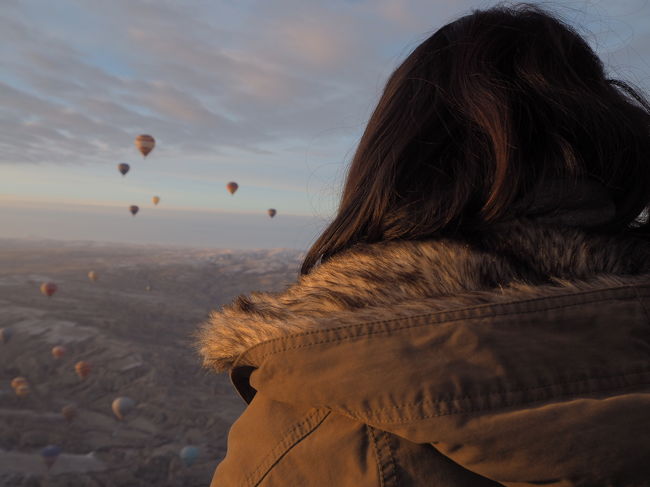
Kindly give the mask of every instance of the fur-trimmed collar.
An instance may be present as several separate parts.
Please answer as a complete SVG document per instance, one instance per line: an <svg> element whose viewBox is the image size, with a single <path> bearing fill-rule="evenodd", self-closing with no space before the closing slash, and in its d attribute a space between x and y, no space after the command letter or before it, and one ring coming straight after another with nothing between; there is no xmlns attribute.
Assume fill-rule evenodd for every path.
<svg viewBox="0 0 650 487"><path fill-rule="evenodd" d="M214 311L198 332L198 346L205 366L216 371L227 371L244 351L261 342L314 329L415 315L483 304L526 299L650 282L650 244L637 238L592 234L579 228L536 223L522 219L509 224L496 226L493 231L469 242L443 238L425 241L399 241L357 246L330 259L280 293L253 293L249 296L241 296L219 311Z"/></svg>

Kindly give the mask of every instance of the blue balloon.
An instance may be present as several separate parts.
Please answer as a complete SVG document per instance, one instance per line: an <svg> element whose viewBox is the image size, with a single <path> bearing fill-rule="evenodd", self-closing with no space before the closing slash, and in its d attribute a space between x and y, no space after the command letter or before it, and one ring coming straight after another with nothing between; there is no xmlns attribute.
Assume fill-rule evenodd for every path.
<svg viewBox="0 0 650 487"><path fill-rule="evenodd" d="M7 343L10 340L13 335L13 330L10 328L0 328L0 339L3 343Z"/></svg>
<svg viewBox="0 0 650 487"><path fill-rule="evenodd" d="M41 451L41 455L48 469L49 470L53 465L62 451L61 447L57 445L48 445Z"/></svg>
<svg viewBox="0 0 650 487"><path fill-rule="evenodd" d="M200 454L200 447L189 445L182 448L180 452L180 457L186 467L190 467L198 458Z"/></svg>

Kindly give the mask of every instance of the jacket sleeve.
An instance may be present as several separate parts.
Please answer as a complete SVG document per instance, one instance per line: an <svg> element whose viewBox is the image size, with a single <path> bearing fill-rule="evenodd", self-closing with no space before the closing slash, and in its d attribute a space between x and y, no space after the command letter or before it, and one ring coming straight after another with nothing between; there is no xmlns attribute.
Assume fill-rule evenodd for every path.
<svg viewBox="0 0 650 487"><path fill-rule="evenodd" d="M650 464L647 460L650 454L650 423L646 414L650 409L650 393L622 393L616 394L603 394L586 397L558 398L534 404L523 404L497 408L489 408L489 399L473 408L462 411L441 411L436 415L424 415L393 423L370 419L376 427L415 442L429 442L439 451L466 469L510 487L542 485L557 487L577 487L599 485L624 486L642 486L650 477ZM624 436L621 432L636 430L637 434Z"/></svg>

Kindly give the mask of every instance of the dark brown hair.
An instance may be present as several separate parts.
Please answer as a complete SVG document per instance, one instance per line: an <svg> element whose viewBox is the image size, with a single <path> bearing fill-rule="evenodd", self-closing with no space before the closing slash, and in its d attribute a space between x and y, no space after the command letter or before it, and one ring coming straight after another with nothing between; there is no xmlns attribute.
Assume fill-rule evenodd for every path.
<svg viewBox="0 0 650 487"><path fill-rule="evenodd" d="M650 202L650 106L641 93L623 81L607 79L602 62L576 30L546 11L528 3L510 7L499 6L486 10L477 10L443 27L418 46L390 76L351 162L337 215L307 253L301 270L305 275L320 261L356 244L398 239L412 240L477 231L492 223L514 217L512 204L547 178L572 181L588 176L606 185L616 206L616 219L602 231L647 230L650 223L636 219Z"/></svg>

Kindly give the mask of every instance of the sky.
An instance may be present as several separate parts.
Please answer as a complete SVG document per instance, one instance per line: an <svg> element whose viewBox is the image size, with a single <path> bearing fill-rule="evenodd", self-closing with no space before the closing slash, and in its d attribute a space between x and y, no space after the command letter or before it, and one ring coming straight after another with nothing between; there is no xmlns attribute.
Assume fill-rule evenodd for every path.
<svg viewBox="0 0 650 487"><path fill-rule="evenodd" d="M347 168L366 123L392 70L420 43L440 27L475 8L488 8L497 2L459 0L29 0L2 0L0 27L0 237L176 244L226 248L307 248L333 216ZM553 11L578 29L606 63L611 75L650 91L650 0L576 0L537 3ZM145 160L135 149L134 137L142 133L154 135L158 145ZM131 171L123 178L116 168L121 161L131 165ZM224 188L230 180L241 186L233 197ZM127 208L134 204L142 210L133 218ZM265 211L276 207L278 216L271 220ZM153 194L162 198L158 207L150 203Z"/></svg>

